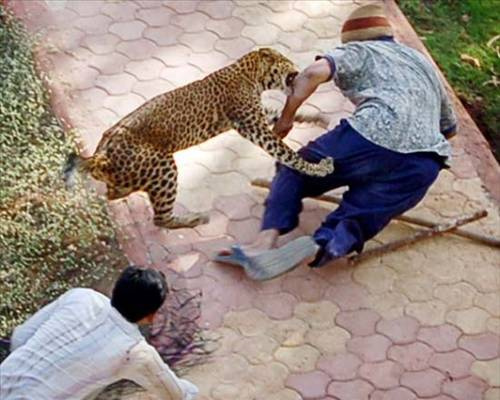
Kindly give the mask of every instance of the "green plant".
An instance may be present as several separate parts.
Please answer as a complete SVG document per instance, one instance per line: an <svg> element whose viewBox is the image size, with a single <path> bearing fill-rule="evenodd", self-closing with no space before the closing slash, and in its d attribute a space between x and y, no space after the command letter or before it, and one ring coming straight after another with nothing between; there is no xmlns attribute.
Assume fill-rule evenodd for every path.
<svg viewBox="0 0 500 400"><path fill-rule="evenodd" d="M67 192L61 178L61 168L67 155L73 148L71 138L66 137L58 121L51 111L48 94L36 70L32 50L36 43L6 11L0 3L0 171L0 310L0 336L5 336L28 315L69 288L77 286L88 286L108 275L115 267L124 265L126 260L118 249L112 224L108 216L105 203L80 182L76 189Z"/></svg>
<svg viewBox="0 0 500 400"><path fill-rule="evenodd" d="M500 98L499 93L500 77L500 24L499 1L493 0L398 0L399 6L408 18L427 47L435 60L483 133L490 142L495 155L500 161Z"/></svg>

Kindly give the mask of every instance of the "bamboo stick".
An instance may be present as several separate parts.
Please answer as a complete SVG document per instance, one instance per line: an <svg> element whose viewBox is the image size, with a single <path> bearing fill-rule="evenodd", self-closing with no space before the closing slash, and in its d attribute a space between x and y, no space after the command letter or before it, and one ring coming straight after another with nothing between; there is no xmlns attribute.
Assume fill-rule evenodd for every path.
<svg viewBox="0 0 500 400"><path fill-rule="evenodd" d="M461 229L456 229L447 233L449 233L479 242L488 246L500 248L500 240L495 238L480 234ZM401 215L394 218L397 220L415 225L431 228L435 228L439 224L420 218ZM324 201L330 203L339 204L341 201L341 197L330 195L322 195L315 198L317 200ZM265 189L270 189L270 182L262 179L257 179L251 182L253 186Z"/></svg>
<svg viewBox="0 0 500 400"><path fill-rule="evenodd" d="M450 223L435 226L434 228L427 230L422 230L411 236L365 251L359 254L348 256L349 263L353 264L368 258L375 256L382 255L388 252L410 245L428 238L434 237L454 230L461 226L475 221L484 217L488 214L485 210L481 210L474 213L474 214L460 218Z"/></svg>

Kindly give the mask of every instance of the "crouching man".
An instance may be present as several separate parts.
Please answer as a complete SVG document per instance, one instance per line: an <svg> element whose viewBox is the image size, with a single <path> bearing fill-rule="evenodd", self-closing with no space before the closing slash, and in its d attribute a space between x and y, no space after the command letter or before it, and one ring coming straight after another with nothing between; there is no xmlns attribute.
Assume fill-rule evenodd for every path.
<svg viewBox="0 0 500 400"><path fill-rule="evenodd" d="M122 379L134 381L159 399L178 400L190 400L195 398L198 391L196 387L187 380L179 379L162 360L156 350L146 342L138 326L151 323L154 316L165 300L168 290L164 274L155 270L130 266L125 269L115 283L111 300L94 290L80 288L72 289L41 309L25 322L14 330L11 343L12 352L0 366L0 396L1 400L24 399L49 400L92 399L107 386Z"/></svg>

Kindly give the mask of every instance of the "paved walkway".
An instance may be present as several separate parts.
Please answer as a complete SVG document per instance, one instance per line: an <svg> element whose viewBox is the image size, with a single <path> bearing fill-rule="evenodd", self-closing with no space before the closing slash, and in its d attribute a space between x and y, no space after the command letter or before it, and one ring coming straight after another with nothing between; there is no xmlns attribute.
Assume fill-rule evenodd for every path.
<svg viewBox="0 0 500 400"><path fill-rule="evenodd" d="M203 290L202 325L223 337L212 363L191 369L187 376L200 387L203 400L256 399L276 400L317 399L359 400L368 399L497 400L500 396L500 253L494 249L450 235L427 241L350 268L340 263L325 269L312 271L304 266L277 280L261 284L248 281L239 270L211 263L212 253L232 242L250 243L258 231L265 193L250 186L250 179L273 177L273 160L262 151L231 132L175 156L180 168L178 210L210 211L211 223L202 227L167 232L153 227L150 205L140 193L109 205L117 223L123 248L131 261L177 271L182 285ZM32 31L42 31L45 39L38 55L53 91L55 109L68 125L78 129L85 154L91 154L105 129L146 100L159 93L185 84L229 63L257 46L271 46L284 52L304 68L315 55L339 43L338 31L342 20L360 1L343 0L319 1L58 1L45 2L37 1L10 1L14 9ZM486 145L467 116L461 111L463 130L454 143L455 163L451 171L443 171L427 198L410 214L441 222L484 207L491 216L469 228L485 234L500 236L498 209L482 186L499 180L498 167L484 151ZM353 108L330 83L311 98L306 107L331 117L333 125ZM331 207L308 199L296 234L311 233ZM368 245L373 246L415 232L411 226L394 222ZM393 3L387 2L401 39L421 45ZM286 141L295 148L322 132L317 128L298 126Z"/></svg>

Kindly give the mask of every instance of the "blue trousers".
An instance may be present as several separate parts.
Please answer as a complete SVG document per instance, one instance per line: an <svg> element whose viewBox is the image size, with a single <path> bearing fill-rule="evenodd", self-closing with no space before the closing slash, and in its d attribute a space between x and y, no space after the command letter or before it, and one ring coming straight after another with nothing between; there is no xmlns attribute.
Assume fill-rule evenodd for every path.
<svg viewBox="0 0 500 400"><path fill-rule="evenodd" d="M302 198L307 197L316 197L330 190L343 186L349 186L337 209L330 213L314 234L314 239L329 259L341 257L353 251L361 252L365 242L376 235L395 217L415 206L424 196L428 189L435 180L443 164L439 156L433 153L415 153L405 154L392 151L377 145L366 139L350 126L346 120L342 120L338 126L305 146L299 152L304 159L315 163L327 156L333 157L335 168L333 173L325 177L311 177L279 164L276 175L272 182L262 223L262 229L277 229L282 234L289 232L298 225L298 216L302 209Z"/></svg>

